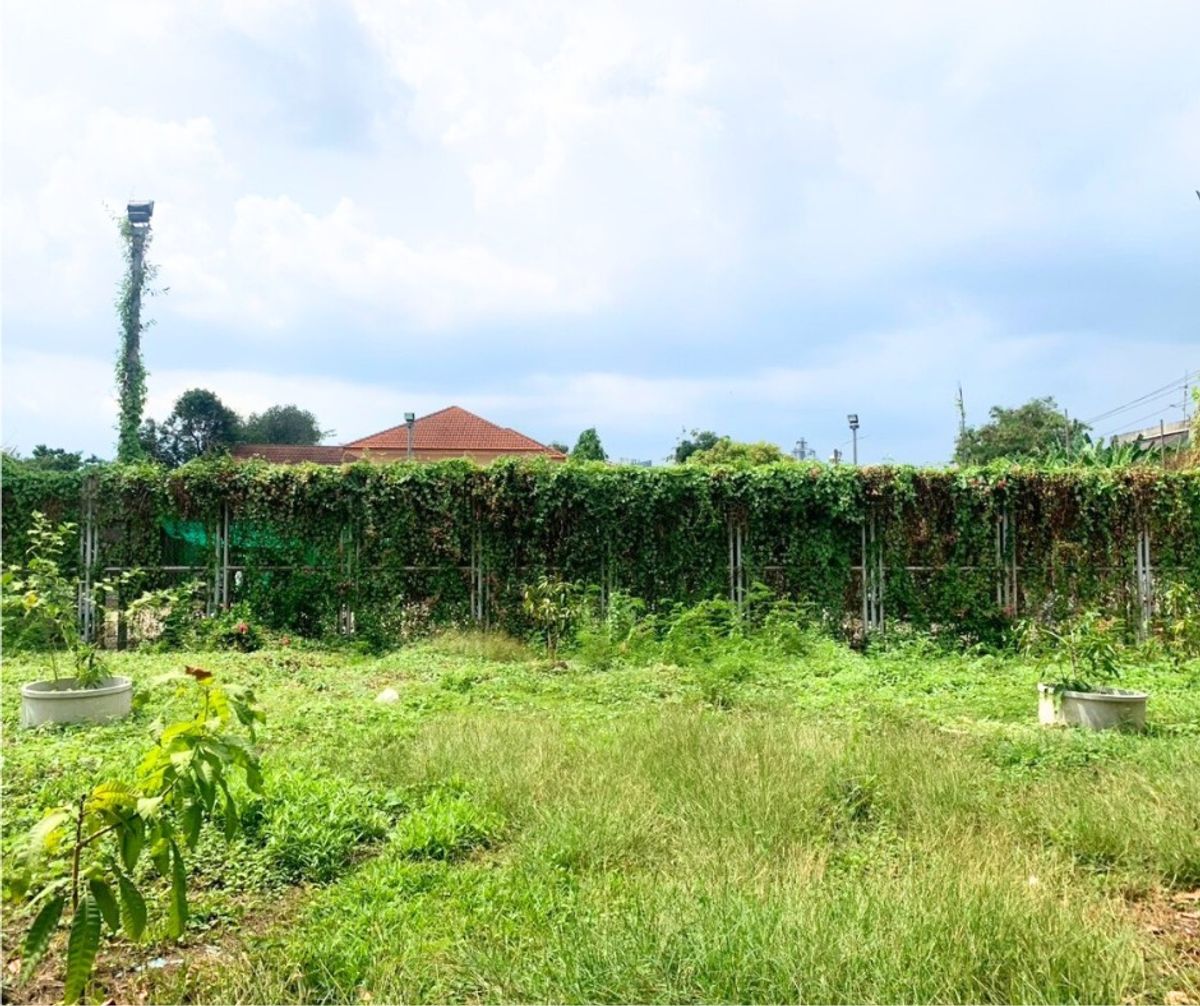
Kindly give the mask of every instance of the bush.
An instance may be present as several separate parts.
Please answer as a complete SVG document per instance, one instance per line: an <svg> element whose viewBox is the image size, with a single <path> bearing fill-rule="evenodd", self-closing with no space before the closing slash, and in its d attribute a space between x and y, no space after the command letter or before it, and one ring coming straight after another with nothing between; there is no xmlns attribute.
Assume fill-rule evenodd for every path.
<svg viewBox="0 0 1200 1006"><path fill-rule="evenodd" d="M236 650L242 652L250 652L260 649L264 644L264 631L253 621L249 608L244 604L238 604L201 622L197 630L199 639L202 644L217 648Z"/></svg>

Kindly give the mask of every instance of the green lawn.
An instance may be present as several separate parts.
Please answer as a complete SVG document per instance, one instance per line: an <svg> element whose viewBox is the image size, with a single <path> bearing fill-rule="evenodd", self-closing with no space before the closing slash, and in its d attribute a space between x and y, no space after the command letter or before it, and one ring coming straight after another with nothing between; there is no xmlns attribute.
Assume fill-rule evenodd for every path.
<svg viewBox="0 0 1200 1006"><path fill-rule="evenodd" d="M615 1001L744 1001L1163 1002L1169 992L1200 998L1200 958L1188 951L1181 897L1200 886L1200 663L1149 662L1126 679L1153 692L1146 736L1040 729L1035 722L1034 669L1014 658L946 656L921 646L864 657L822 640L798 656L752 659L736 652L691 669L660 664L599 670L551 664L522 650L455 636L373 658L313 650L115 656L112 670L132 676L147 702L131 720L111 727L30 732L18 728L18 685L42 674L31 658L8 658L3 672L4 853L10 856L43 806L71 799L106 775L131 774L157 720L185 710L185 699L156 677L187 662L256 686L268 719L261 736L266 793L245 812L246 835L228 846L214 833L194 852L193 918L182 946L155 936L139 947L114 939L103 952L92 993L172 1002ZM30 986L15 986L8 971L6 999L53 998L60 947ZM5 951L12 954L28 916L10 906L4 922ZM374 701L389 686L400 695L391 705Z"/></svg>

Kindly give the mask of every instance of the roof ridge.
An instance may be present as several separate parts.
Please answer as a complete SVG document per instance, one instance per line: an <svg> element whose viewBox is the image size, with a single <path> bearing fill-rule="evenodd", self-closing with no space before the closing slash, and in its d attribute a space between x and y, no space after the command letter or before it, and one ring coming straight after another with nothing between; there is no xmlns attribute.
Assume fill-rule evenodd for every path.
<svg viewBox="0 0 1200 1006"><path fill-rule="evenodd" d="M350 450L403 450L411 440L416 450L459 449L467 445L480 450L519 451L545 453L556 453L545 444L511 427L498 424L459 405L450 405L413 420L410 431L409 423L398 424L343 444L344 448Z"/></svg>
<svg viewBox="0 0 1200 1006"><path fill-rule="evenodd" d="M404 422L356 439L341 445L348 448L358 446L362 441L374 439L392 433L407 429L408 423ZM484 422L488 421L456 405L450 405L430 413L417 417L413 421L413 426L423 421L456 409Z"/></svg>

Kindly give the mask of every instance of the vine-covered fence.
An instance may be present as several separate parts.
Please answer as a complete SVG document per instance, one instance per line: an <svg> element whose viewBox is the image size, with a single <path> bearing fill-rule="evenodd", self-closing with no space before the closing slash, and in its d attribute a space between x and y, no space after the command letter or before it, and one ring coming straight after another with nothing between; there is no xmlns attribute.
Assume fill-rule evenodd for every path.
<svg viewBox="0 0 1200 1006"><path fill-rule="evenodd" d="M1045 470L1015 468L960 471L783 464L743 470L502 462L483 469L466 462L319 467L200 461L171 472L150 466L103 466L79 473L53 474L4 465L4 559L17 560L32 510L80 523L79 564L86 581L117 570L141 569L139 588L202 578L213 610L241 601L269 625L313 635L336 631L385 632L409 618L518 625L522 586L544 573L596 588L601 601L616 589L656 605L724 596L741 605L756 582L877 631L894 619L975 634L1025 614L1054 618L1081 607L1099 607L1143 625L1153 612L1156 585L1169 577L1200 588L1200 472L1164 472L1153 468Z"/></svg>

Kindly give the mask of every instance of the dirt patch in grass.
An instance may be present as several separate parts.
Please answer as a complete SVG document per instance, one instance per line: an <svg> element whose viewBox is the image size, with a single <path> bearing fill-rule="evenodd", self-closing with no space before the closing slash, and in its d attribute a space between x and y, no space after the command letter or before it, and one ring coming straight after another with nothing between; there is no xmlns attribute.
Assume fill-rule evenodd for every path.
<svg viewBox="0 0 1200 1006"><path fill-rule="evenodd" d="M1158 888L1130 903L1132 913L1140 929L1165 951L1170 966L1178 979L1164 997L1165 1006L1200 1006L1200 888L1184 891L1174 891Z"/></svg>

